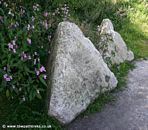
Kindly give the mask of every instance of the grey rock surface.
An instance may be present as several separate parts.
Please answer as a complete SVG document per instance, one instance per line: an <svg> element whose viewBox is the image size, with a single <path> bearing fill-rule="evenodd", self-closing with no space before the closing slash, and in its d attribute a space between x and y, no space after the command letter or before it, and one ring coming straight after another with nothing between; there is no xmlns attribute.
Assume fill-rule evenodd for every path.
<svg viewBox="0 0 148 130"><path fill-rule="evenodd" d="M114 28L112 22L108 19L104 19L101 24L98 28L98 30L100 37L99 45L97 46L99 46L99 50L106 63L110 66L114 64L118 64L122 63L127 60L128 61L130 61L134 59L134 55L132 51L128 50L128 49L124 41L121 36L118 32L114 31Z"/></svg>
<svg viewBox="0 0 148 130"><path fill-rule="evenodd" d="M52 62L50 74L51 76L49 81L51 81L50 84L51 89L50 93L50 97L48 114L54 117L64 124L72 121L76 116L87 108L87 107L99 94L112 89L117 86L117 81L114 75L109 69L106 64L103 60L100 54L89 39L84 36L82 32L78 27L78 26L73 23L67 22L63 22L58 25L58 27L53 43L55 46L53 50L52 57L53 61Z"/></svg>
<svg viewBox="0 0 148 130"><path fill-rule="evenodd" d="M69 125L68 130L148 130L148 60L143 60L145 61L140 61L136 62L136 68L132 71L129 72L127 79L127 87L122 91L118 92L120 93L116 93L117 100L110 103L106 105L102 112L89 115L88 116L81 119L80 118L76 120L71 124Z"/></svg>

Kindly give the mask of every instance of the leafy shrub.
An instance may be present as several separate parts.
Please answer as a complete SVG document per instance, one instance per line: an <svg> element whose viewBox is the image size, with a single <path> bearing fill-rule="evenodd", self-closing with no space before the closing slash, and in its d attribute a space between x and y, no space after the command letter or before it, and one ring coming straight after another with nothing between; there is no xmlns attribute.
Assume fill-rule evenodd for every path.
<svg viewBox="0 0 148 130"><path fill-rule="evenodd" d="M6 91L6 96L13 99L17 97L21 101L30 101L37 97L37 98L42 99L42 94L46 89L47 83L46 85L46 80L47 76L45 67L47 58L48 57L50 41L53 35L55 29L58 23L62 20L68 18L68 9L67 4L54 9L49 7L44 9L39 3L35 3L31 2L27 3L20 1L13 2L9 1L1 1L0 16L0 26L1 30L0 37L0 50L1 54L0 61L1 62L0 67L0 80L1 78L0 87L0 91Z"/></svg>

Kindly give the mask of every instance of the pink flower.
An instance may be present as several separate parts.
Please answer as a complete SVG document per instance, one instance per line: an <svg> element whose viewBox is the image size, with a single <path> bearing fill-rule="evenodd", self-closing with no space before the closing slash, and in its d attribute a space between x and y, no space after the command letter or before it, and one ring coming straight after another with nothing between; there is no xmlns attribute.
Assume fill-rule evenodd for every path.
<svg viewBox="0 0 148 130"><path fill-rule="evenodd" d="M40 72L41 71L39 71L35 68L36 75L39 76Z"/></svg>
<svg viewBox="0 0 148 130"><path fill-rule="evenodd" d="M35 18L36 17L32 16L32 20L34 23Z"/></svg>
<svg viewBox="0 0 148 130"><path fill-rule="evenodd" d="M47 71L46 70L44 66L41 66L39 70L38 70L35 68L36 75L39 76L41 72L42 73ZM46 79L48 77L44 74L43 78Z"/></svg>
<svg viewBox="0 0 148 130"><path fill-rule="evenodd" d="M47 20L44 20L42 23L42 25L46 28L44 29L48 29L48 24Z"/></svg>
<svg viewBox="0 0 148 130"><path fill-rule="evenodd" d="M31 46L31 42L32 43L30 38L27 38L28 45L29 43Z"/></svg>
<svg viewBox="0 0 148 130"><path fill-rule="evenodd" d="M26 60L27 56L27 55L25 54L23 55Z"/></svg>
<svg viewBox="0 0 148 130"><path fill-rule="evenodd" d="M8 42L8 47L9 51L13 51L13 53L16 53L16 50L18 47L15 42L17 41L13 40L9 43Z"/></svg>
<svg viewBox="0 0 148 130"><path fill-rule="evenodd" d="M9 74L5 74L3 77L5 78L3 79L6 79L8 75Z"/></svg>
<svg viewBox="0 0 148 130"><path fill-rule="evenodd" d="M39 71L36 71L36 72L37 77L40 73Z"/></svg>
<svg viewBox="0 0 148 130"><path fill-rule="evenodd" d="M7 81L11 81L12 80L12 76L10 76L7 74L6 74L2 77Z"/></svg>
<svg viewBox="0 0 148 130"><path fill-rule="evenodd" d="M42 67L38 70L41 72L46 72L45 67L44 66L40 66Z"/></svg>
<svg viewBox="0 0 148 130"><path fill-rule="evenodd" d="M48 12L44 12L43 16L44 15L46 18L48 16Z"/></svg>
<svg viewBox="0 0 148 130"><path fill-rule="evenodd" d="M20 55L22 61L23 60L31 60L32 59L31 56L23 51Z"/></svg>
<svg viewBox="0 0 148 130"><path fill-rule="evenodd" d="M14 44L8 43L8 47L9 49L13 49L14 46L12 45Z"/></svg>
<svg viewBox="0 0 148 130"><path fill-rule="evenodd" d="M46 79L47 79L47 75L44 75L43 78Z"/></svg>
<svg viewBox="0 0 148 130"><path fill-rule="evenodd" d="M5 71L7 69L6 65L3 69Z"/></svg>

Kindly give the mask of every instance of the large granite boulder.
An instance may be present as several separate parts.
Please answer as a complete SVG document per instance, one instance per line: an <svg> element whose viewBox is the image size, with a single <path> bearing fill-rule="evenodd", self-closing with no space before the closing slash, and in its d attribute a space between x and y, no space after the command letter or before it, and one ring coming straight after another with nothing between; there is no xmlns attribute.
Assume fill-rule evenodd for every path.
<svg viewBox="0 0 148 130"><path fill-rule="evenodd" d="M98 47L99 45L99 50L102 56L106 63L110 66L114 64L118 64L122 63L126 61L130 61L134 59L134 55L132 51L128 50L128 49L124 41L121 36L118 32L114 31L114 28L112 22L108 19L104 19L101 24L98 28L100 39L99 43Z"/></svg>
<svg viewBox="0 0 148 130"><path fill-rule="evenodd" d="M97 50L89 39L85 37L79 27L73 23L67 22L61 22L58 26L57 33L56 31L55 37L52 43L54 46L52 54L52 61L50 61L49 67L51 67L49 74L51 75L49 80L50 86L50 94L48 103L48 114L54 117L64 124L71 122L77 115L86 109L89 104L97 98L99 94L112 89L117 86L117 81L114 75L109 69L107 65L103 60L101 54Z"/></svg>

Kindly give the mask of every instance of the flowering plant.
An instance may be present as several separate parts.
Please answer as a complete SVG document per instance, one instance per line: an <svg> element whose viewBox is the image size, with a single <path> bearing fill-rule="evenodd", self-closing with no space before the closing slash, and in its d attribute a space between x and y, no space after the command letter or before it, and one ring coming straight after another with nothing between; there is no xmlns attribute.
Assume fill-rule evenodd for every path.
<svg viewBox="0 0 148 130"><path fill-rule="evenodd" d="M1 54L0 59L1 64L0 65L0 92L5 91L7 97L12 98L19 98L21 102L24 101L30 101L37 97L37 98L41 99L42 95L41 93L45 91L47 86L46 81L47 77L45 68L46 62L49 52L49 44L55 29L57 25L62 19L67 17L68 13L68 9L65 4L64 7L58 8L54 10L43 10L38 3L33 3L29 6L21 3L21 1L15 3L7 1L2 0L0 3L1 8L0 9L0 26L1 30L0 37L0 50Z"/></svg>

